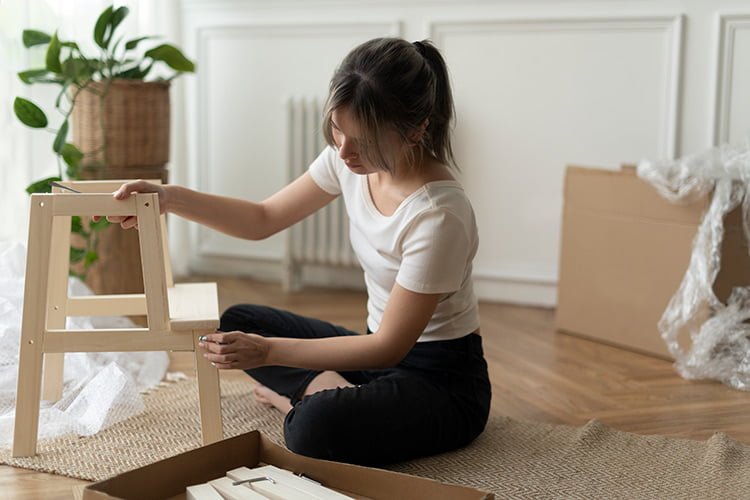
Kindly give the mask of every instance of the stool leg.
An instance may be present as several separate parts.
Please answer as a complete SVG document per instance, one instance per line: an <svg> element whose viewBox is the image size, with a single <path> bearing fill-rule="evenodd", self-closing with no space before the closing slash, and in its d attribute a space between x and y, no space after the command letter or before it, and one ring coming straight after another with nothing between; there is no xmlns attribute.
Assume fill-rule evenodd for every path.
<svg viewBox="0 0 750 500"><path fill-rule="evenodd" d="M36 452L42 372L43 344L47 303L48 273L49 269L53 211L53 200L43 195L33 195L30 215L22 326L21 333L13 444L12 455L16 457L33 456Z"/></svg>
<svg viewBox="0 0 750 500"><path fill-rule="evenodd" d="M49 276L47 324L49 328L58 329L64 329L66 325L66 312L68 292L68 282L70 246L71 216L57 216L53 218ZM64 376L64 353L46 353L44 357L44 365L42 383L42 400L57 401L62 397Z"/></svg>
<svg viewBox="0 0 750 500"><path fill-rule="evenodd" d="M203 444L209 444L223 439L223 430L220 397L220 382L218 369L211 365L210 361L203 357L203 351L198 345L200 335L214 332L211 330L207 331L193 330L193 335L199 396L202 437Z"/></svg>
<svg viewBox="0 0 750 500"><path fill-rule="evenodd" d="M57 401L61 399L63 391L64 373L64 353L45 353L43 361L42 392L42 399L46 401Z"/></svg>

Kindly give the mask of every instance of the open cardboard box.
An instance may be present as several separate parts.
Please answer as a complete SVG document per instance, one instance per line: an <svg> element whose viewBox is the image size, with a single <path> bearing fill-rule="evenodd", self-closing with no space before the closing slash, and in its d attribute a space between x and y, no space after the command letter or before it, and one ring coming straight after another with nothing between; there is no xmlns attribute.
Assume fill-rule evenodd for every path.
<svg viewBox="0 0 750 500"><path fill-rule="evenodd" d="M274 465L306 476L346 495L359 499L398 499L493 500L495 495L468 487L441 483L433 480L383 470L309 458L295 454L274 443L257 431L247 433L180 454L170 458L86 486L82 496L84 500L117 498L134 499L185 499L185 487L225 476L227 471L241 466L254 467L261 465Z"/></svg>
<svg viewBox="0 0 750 500"><path fill-rule="evenodd" d="M638 177L634 166L624 166L620 171L570 166L566 170L556 325L558 330L661 357L672 358L656 327L671 298L680 286L691 256L693 240L710 200L708 196L687 205L673 204L661 197L655 188ZM725 217L721 267L714 288L718 298L725 302L733 287L750 285L750 261L742 227L741 208ZM680 338L680 344L686 348L690 339ZM708 318L708 309L699 322Z"/></svg>

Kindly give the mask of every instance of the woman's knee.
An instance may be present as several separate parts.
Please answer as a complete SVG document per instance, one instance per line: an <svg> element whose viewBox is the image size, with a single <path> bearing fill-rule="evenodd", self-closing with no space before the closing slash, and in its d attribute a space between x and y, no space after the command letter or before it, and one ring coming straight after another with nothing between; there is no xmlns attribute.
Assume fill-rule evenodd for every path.
<svg viewBox="0 0 750 500"><path fill-rule="evenodd" d="M226 309L222 314L220 318L220 323L219 330L224 332L231 331L243 331L247 332L257 330L262 322L262 319L265 315L266 307L252 304L236 304Z"/></svg>
<svg viewBox="0 0 750 500"><path fill-rule="evenodd" d="M346 439L347 432L346 423L340 408L336 408L327 398L321 398L314 396L308 396L295 405L285 418L284 427L284 435L287 448L298 454L315 458L340 461L345 459L340 452L340 442Z"/></svg>

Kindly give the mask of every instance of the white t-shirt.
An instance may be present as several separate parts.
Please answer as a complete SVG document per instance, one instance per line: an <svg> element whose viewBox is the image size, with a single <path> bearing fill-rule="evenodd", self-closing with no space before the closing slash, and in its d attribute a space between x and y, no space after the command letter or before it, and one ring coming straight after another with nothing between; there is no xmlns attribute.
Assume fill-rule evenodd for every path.
<svg viewBox="0 0 750 500"><path fill-rule="evenodd" d="M473 209L458 180L446 180L429 182L404 199L392 215L386 216L379 212L371 198L367 176L352 173L334 149L328 146L308 168L312 178L325 191L334 195L342 194L350 222L350 237L353 249L363 269L368 295L368 328L375 333L378 329L394 282L413 292L443 294L430 321L418 341L448 340L461 337L476 330L479 326L478 304L473 290L472 273L472 261L478 246L478 235Z"/></svg>

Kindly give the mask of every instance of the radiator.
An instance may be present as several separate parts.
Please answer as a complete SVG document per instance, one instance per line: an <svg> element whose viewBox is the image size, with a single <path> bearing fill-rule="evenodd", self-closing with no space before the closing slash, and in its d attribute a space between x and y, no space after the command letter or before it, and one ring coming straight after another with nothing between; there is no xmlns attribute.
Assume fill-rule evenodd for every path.
<svg viewBox="0 0 750 500"><path fill-rule="evenodd" d="M359 265L351 247L349 239L349 222L342 199L339 197L331 203L293 226L286 231L286 240L282 284L285 291L299 290L302 285L302 273L304 265L315 265L337 267L355 267ZM308 99L294 98L286 102L288 162L288 180L292 181L304 173L311 163L326 146L321 130L322 113L323 103L318 99Z"/></svg>

